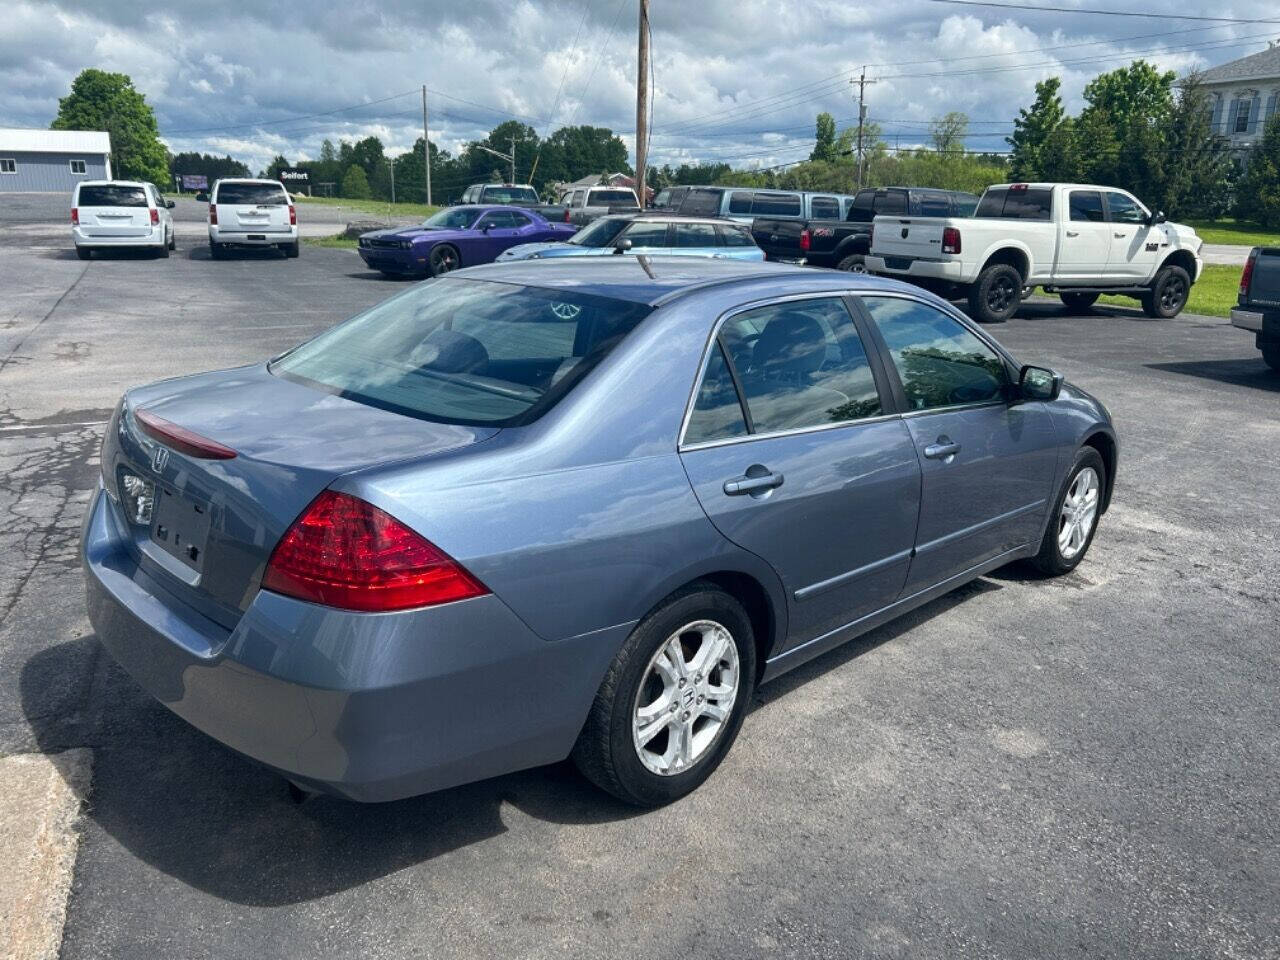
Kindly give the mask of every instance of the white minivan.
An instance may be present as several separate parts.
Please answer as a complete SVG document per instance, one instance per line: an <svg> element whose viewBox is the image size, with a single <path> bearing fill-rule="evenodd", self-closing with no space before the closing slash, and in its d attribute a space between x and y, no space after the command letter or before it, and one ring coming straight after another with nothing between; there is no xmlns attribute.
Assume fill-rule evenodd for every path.
<svg viewBox="0 0 1280 960"><path fill-rule="evenodd" d="M154 250L159 256L167 257L175 245L172 215L173 201L165 201L155 184L137 181L81 181L73 191L71 215L74 242L79 259L89 260L93 249L118 248L141 248Z"/></svg>
<svg viewBox="0 0 1280 960"><path fill-rule="evenodd" d="M216 181L210 195L199 194L197 198L209 200L208 227L211 256L215 259L222 259L230 246L276 247L292 258L299 255L298 230L295 206L282 183L276 180L228 178Z"/></svg>

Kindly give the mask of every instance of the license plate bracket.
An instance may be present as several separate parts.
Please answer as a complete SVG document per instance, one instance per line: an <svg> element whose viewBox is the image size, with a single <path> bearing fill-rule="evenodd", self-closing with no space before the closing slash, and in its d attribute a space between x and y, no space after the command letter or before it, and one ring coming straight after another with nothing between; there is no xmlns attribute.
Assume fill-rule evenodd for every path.
<svg viewBox="0 0 1280 960"><path fill-rule="evenodd" d="M210 526L209 507L182 498L164 487L157 485L154 515L151 531L152 541L187 566L198 572L202 571Z"/></svg>

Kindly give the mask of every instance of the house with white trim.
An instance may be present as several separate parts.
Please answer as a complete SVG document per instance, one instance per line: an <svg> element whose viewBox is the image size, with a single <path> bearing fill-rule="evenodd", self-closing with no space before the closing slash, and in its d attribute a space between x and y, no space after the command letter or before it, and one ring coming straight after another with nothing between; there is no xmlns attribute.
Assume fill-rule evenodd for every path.
<svg viewBox="0 0 1280 960"><path fill-rule="evenodd" d="M1246 163L1248 152L1261 137L1267 121L1276 114L1280 95L1280 41L1265 50L1218 66L1201 73L1201 79L1212 101L1212 130L1228 140L1233 154Z"/></svg>

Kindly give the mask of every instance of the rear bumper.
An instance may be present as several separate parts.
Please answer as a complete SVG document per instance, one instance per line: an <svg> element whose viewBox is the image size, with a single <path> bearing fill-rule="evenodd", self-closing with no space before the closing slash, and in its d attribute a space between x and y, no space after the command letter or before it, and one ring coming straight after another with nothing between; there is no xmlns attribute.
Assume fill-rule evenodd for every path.
<svg viewBox="0 0 1280 960"><path fill-rule="evenodd" d="M964 275L964 264L958 260L937 260L908 257L887 257L883 255L870 254L865 257L865 266L868 273L911 279L918 278L944 281L954 283L969 282Z"/></svg>
<svg viewBox="0 0 1280 960"><path fill-rule="evenodd" d="M250 246L273 246L298 242L298 232L296 224L288 230L260 231L234 230L214 225L209 225L209 239L211 243L217 243Z"/></svg>
<svg viewBox="0 0 1280 960"><path fill-rule="evenodd" d="M133 236L91 236L84 228L77 226L73 227L73 240L77 248L90 248L163 246L166 242L166 227L162 223L154 226L146 233Z"/></svg>
<svg viewBox="0 0 1280 960"><path fill-rule="evenodd" d="M410 249L358 248L358 253L367 266L373 269L391 273L420 275L427 272L426 257L418 258L414 256L414 251Z"/></svg>
<svg viewBox="0 0 1280 960"><path fill-rule="evenodd" d="M261 591L232 631L210 621L153 581L125 548L124 520L100 488L84 518L81 549L90 619L101 643L143 688L199 730L306 787L362 801L392 800L565 758L571 750L605 670L630 627L626 624L560 642L544 642L494 596L395 614L351 614Z"/></svg>

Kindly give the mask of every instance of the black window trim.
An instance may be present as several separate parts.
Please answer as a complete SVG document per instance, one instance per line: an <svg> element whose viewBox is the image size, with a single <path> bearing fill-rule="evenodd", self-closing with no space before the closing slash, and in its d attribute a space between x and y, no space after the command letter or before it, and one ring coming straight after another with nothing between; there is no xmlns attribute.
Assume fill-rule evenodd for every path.
<svg viewBox="0 0 1280 960"><path fill-rule="evenodd" d="M852 307L857 292L837 289L767 297L731 308L718 317L705 343L688 398L677 441L677 452L682 453L728 445L845 428L852 428L901 418L903 414L896 396L891 389L892 381L886 380L883 340L869 340L865 331L870 321ZM760 433L754 432L749 410L734 359L723 343L721 333L724 324L737 315L781 303L815 299L840 301L849 314L867 357L883 412L875 416ZM722 350L749 431L746 435L703 441L686 442L686 435L714 346ZM1006 356L1002 351L998 354L1005 360Z"/></svg>

